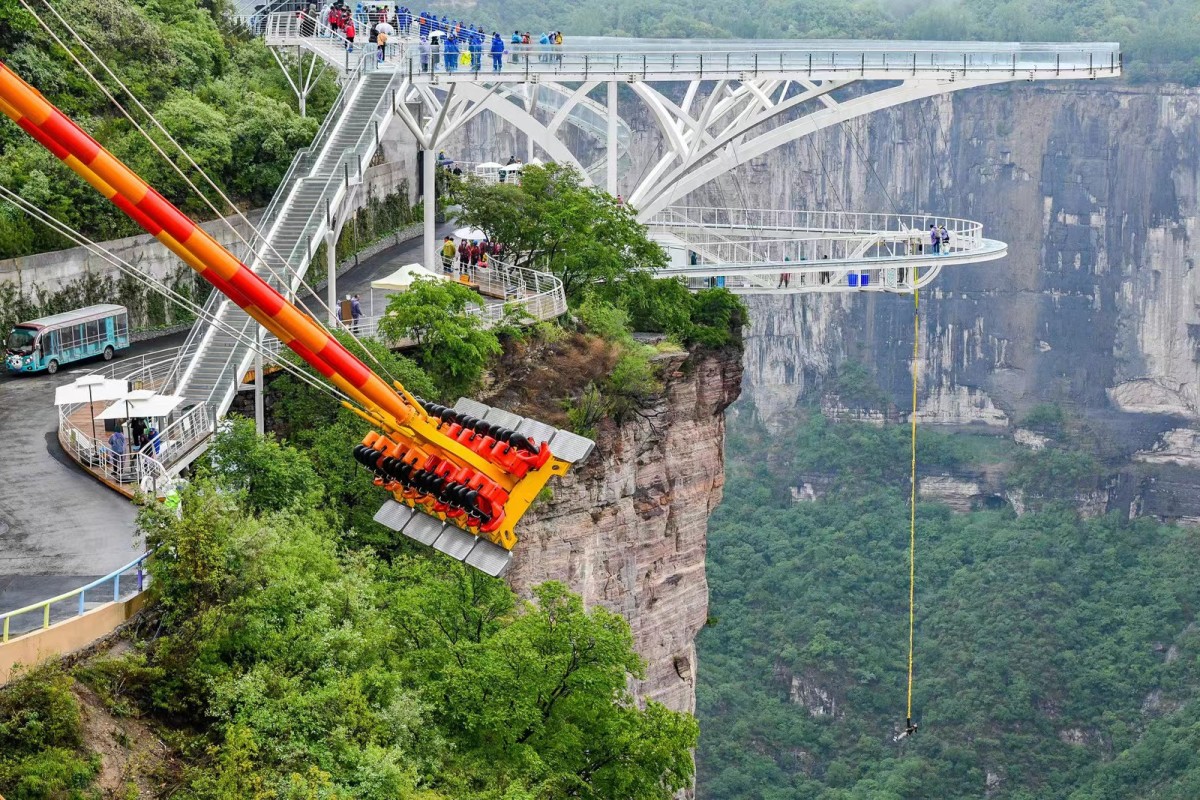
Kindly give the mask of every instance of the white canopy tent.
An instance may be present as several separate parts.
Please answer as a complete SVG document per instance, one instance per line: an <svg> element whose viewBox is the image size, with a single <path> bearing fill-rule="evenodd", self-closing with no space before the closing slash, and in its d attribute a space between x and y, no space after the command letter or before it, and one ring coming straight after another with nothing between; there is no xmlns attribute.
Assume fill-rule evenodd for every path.
<svg viewBox="0 0 1200 800"><path fill-rule="evenodd" d="M141 418L161 418L167 416L185 400L181 395L159 395L150 390L133 390L95 416L97 420Z"/></svg>
<svg viewBox="0 0 1200 800"><path fill-rule="evenodd" d="M371 288L389 291L407 291L416 280L453 280L448 276L439 274L427 269L421 265L416 263L403 266L395 272L371 282Z"/></svg>

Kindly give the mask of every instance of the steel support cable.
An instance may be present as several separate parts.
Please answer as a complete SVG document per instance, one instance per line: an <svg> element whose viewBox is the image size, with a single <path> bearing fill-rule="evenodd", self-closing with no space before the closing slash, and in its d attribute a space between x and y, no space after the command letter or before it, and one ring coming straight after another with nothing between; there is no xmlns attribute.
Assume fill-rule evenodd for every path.
<svg viewBox="0 0 1200 800"><path fill-rule="evenodd" d="M866 163L888 202L893 214L900 214L899 208L897 204L879 175L872 160L866 157L865 149L862 145L849 122L843 119L839 124L849 136L852 144L861 159Z"/></svg>
<svg viewBox="0 0 1200 800"><path fill-rule="evenodd" d="M208 314L205 309L177 292L162 285L132 265L108 251L92 240L42 209L21 197L6 187L0 184L0 197L15 207L56 232L70 239L162 296L197 315L197 317L233 335L239 342L249 345L251 349L271 359L273 355L258 344L257 340ZM307 384L324 392L339 401L350 401L347 397L335 389L305 373L302 369L281 360L277 364L283 369Z"/></svg>
<svg viewBox="0 0 1200 800"><path fill-rule="evenodd" d="M68 24L48 0L41 1L84 49L149 119L234 212L257 236L270 253L279 258L286 272L296 276L301 286L311 294L321 309L333 317L334 312L307 283L301 274L293 269L256 226L252 224L212 179L141 102L72 26ZM154 149L180 176L188 186L231 231L250 253L261 259L269 274L285 286L284 280L271 266L269 260L244 238L237 229L164 151L107 88L66 45L26 0L18 0L22 5L129 121ZM359 347L392 381L397 380L386 367L358 338L353 331L346 330L348 334ZM304 302L297 298L296 302L312 319L317 318Z"/></svg>

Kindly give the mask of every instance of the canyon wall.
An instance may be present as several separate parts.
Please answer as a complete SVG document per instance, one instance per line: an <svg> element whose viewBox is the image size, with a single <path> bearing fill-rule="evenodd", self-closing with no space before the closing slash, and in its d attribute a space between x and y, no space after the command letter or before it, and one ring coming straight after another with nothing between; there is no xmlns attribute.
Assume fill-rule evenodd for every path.
<svg viewBox="0 0 1200 800"><path fill-rule="evenodd" d="M668 357L663 361L665 392L642 416L601 432L597 449L584 465L553 485L553 499L539 502L522 523L521 550L508 580L520 591L547 580L562 580L590 606L599 604L623 615L631 626L637 650L647 662L646 678L633 686L637 696L656 700L675 710L694 712L696 663L694 638L707 620L708 594L705 565L707 517L720 501L724 479L724 411L739 395L742 376L740 359L735 350L723 353Z"/></svg>
<svg viewBox="0 0 1200 800"><path fill-rule="evenodd" d="M1007 241L1010 255L1002 261L945 271L922 301L922 401L926 421L1005 426L1036 402L1059 402L1101 416L1121 431L1132 430L1143 444L1178 418L1200 418L1200 295L1192 234L1200 219L1200 90L1081 81L1068 83L1019 83L962 91L876 113L779 147L693 194L690 204L760 208L817 208L945 214L980 220L989 236ZM745 368L746 396L767 425L783 425L802 396L847 358L869 364L898 405L907 405L912 311L911 298L871 294L863 295L751 297ZM626 192L662 152L661 137L648 113L622 89L622 114L632 130L631 161L620 186ZM524 139L489 114L460 136L459 146L474 159L525 152ZM571 147L587 165L602 154L596 141L563 127Z"/></svg>
<svg viewBox="0 0 1200 800"><path fill-rule="evenodd" d="M945 271L922 302L922 403L927 421L1004 425L1036 402L1057 402L1106 418L1115 428L1166 428L1170 417L1200 418L1200 315L1193 232L1200 218L1196 188L1200 163L1200 92L1099 82L1055 85L1018 84L963 92L886 111L815 137L811 147L795 142L744 168L736 180L750 205L823 206L941 213L980 220L990 236L1008 241L1010 256L1001 262ZM832 297L753 297L746 366L748 396L765 422L780 424L803 393L840 361L851 358L870 365L901 406L908 392L912 302L905 297L843 295Z"/></svg>

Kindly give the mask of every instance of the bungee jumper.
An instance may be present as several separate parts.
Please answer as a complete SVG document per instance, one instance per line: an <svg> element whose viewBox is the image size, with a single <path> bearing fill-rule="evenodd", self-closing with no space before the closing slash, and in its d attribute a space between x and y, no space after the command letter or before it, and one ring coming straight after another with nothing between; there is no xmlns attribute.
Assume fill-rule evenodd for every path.
<svg viewBox="0 0 1200 800"><path fill-rule="evenodd" d="M0 110L20 127L243 310L350 399L342 404L374 427L354 449L354 458L374 473L375 482L394 497L379 513L404 505L408 514L401 524L393 513L386 525L496 576L508 568L517 539L514 527L552 475L562 475L591 452L592 441L464 398L452 409L414 398L397 381L390 385L351 353L317 321L296 307L108 151L8 67L0 61Z"/></svg>
<svg viewBox="0 0 1200 800"><path fill-rule="evenodd" d="M915 734L918 729L918 725L912 722L911 718L906 720L904 729L893 736L893 742L899 742Z"/></svg>

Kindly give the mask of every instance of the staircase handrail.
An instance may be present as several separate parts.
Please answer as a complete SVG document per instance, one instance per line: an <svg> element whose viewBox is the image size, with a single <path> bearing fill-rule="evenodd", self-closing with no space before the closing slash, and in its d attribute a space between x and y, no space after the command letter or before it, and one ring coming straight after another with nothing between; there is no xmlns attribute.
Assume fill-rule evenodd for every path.
<svg viewBox="0 0 1200 800"><path fill-rule="evenodd" d="M269 263L276 272L287 271L288 265L275 263L271 253L256 255L284 200L290 196L291 189L300 179L301 165L306 163L319 152L336 127L335 123L357 88L363 72L360 68L349 75L337 97L309 145L297 151L259 221L256 231L250 239L249 252L244 255L253 268L255 259L261 258ZM174 383L184 365L190 362L199 348L202 337L208 333L209 326L197 324L192 326L179 352L179 357L168 379L168 384L174 388ZM218 292L211 291L203 307L209 320L216 316L217 309L228 300ZM245 324L240 331L245 334ZM279 255L286 260L287 256Z"/></svg>

